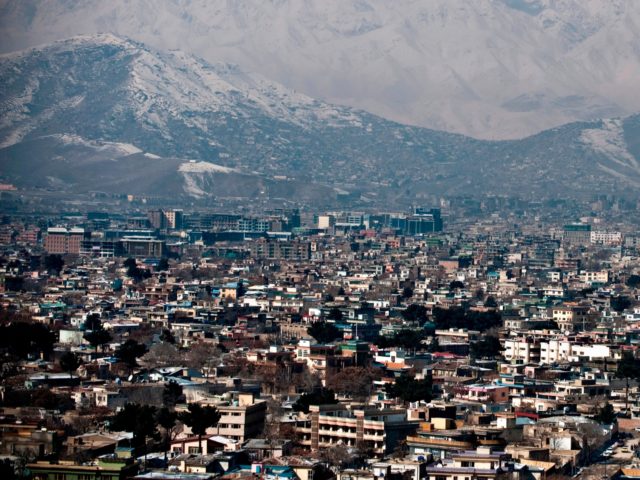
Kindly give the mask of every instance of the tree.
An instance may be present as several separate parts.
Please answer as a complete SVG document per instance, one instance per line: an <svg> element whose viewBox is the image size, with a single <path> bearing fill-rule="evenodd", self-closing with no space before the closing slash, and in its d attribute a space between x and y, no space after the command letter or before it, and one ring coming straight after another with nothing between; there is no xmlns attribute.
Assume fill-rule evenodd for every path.
<svg viewBox="0 0 640 480"><path fill-rule="evenodd" d="M282 425L281 418L284 414L284 409L282 406L281 402L277 401L272 398L268 398L267 403L267 408L262 435L261 436L267 440L272 447L275 446L277 441L281 439L281 427Z"/></svg>
<svg viewBox="0 0 640 480"><path fill-rule="evenodd" d="M244 296L246 292L247 291L243 281L241 280L240 280L237 285L237 289L236 296L239 298Z"/></svg>
<svg viewBox="0 0 640 480"><path fill-rule="evenodd" d="M59 364L63 371L68 372L71 378L73 377L73 372L82 364L80 357L73 352L69 351L63 354L59 360Z"/></svg>
<svg viewBox="0 0 640 480"><path fill-rule="evenodd" d="M628 404L630 380L638 380L640 377L640 363L631 352L624 352L622 357L619 361L617 366L616 375L619 378L625 379L626 383L625 398L625 411L628 411Z"/></svg>
<svg viewBox="0 0 640 480"><path fill-rule="evenodd" d="M435 324L437 329L462 328L467 328L470 326L477 330L484 331L493 327L498 326L503 322L499 313L495 311L481 312L473 311L458 307L445 309L436 307L433 311Z"/></svg>
<svg viewBox="0 0 640 480"><path fill-rule="evenodd" d="M30 401L31 406L32 406L49 410L57 409L55 410L65 411L74 408L75 405L69 394L62 394L58 395L47 388L40 388L33 391ZM24 406L24 402L23 404L20 406Z"/></svg>
<svg viewBox="0 0 640 480"><path fill-rule="evenodd" d="M85 333L84 337L94 349L97 353L97 348L101 347L104 352L104 346L112 340L112 336L106 329L100 328L101 329L91 331Z"/></svg>
<svg viewBox="0 0 640 480"><path fill-rule="evenodd" d="M85 331L92 331L102 329L103 327L100 317L100 315L96 313L92 313L87 316L84 323L84 327Z"/></svg>
<svg viewBox="0 0 640 480"><path fill-rule="evenodd" d="M427 317L427 310L425 306L416 304L410 304L406 309L401 312L402 317L408 322L422 322L426 321Z"/></svg>
<svg viewBox="0 0 640 480"><path fill-rule="evenodd" d="M437 337L433 336L432 338L431 336L431 340L427 345L427 351L431 353L439 352L440 350L440 344Z"/></svg>
<svg viewBox="0 0 640 480"><path fill-rule="evenodd" d="M161 334L160 337L160 341L164 343L166 343L175 344L176 340L175 337L172 332L168 329L163 329Z"/></svg>
<svg viewBox="0 0 640 480"><path fill-rule="evenodd" d="M367 398L371 392L372 382L381 378L381 372L377 369L353 366L344 368L332 376L327 381L327 385L338 393L350 395L354 398L359 400L363 400Z"/></svg>
<svg viewBox="0 0 640 480"><path fill-rule="evenodd" d="M0 461L0 478L7 480L16 480L18 477L16 470L10 458L6 458Z"/></svg>
<svg viewBox="0 0 640 480"><path fill-rule="evenodd" d="M597 421L602 424L609 425L613 424L615 422L616 418L615 412L613 406L607 402L604 406L598 409L598 414L593 418Z"/></svg>
<svg viewBox="0 0 640 480"><path fill-rule="evenodd" d="M450 290L460 289L464 289L465 287L464 283L458 280L453 280L455 281L450 282L449 287Z"/></svg>
<svg viewBox="0 0 640 480"><path fill-rule="evenodd" d="M203 452L201 443L202 437L208 428L216 426L221 416L216 407L212 406L205 406L195 403L189 403L187 412L180 412L179 417L180 421L189 426L194 434L198 435L199 449L199 453Z"/></svg>
<svg viewBox="0 0 640 480"><path fill-rule="evenodd" d="M308 413L310 405L323 405L336 404L338 403L333 390L325 388L320 388L310 393L306 393L300 396L296 402L294 403L292 407L294 411Z"/></svg>
<svg viewBox="0 0 640 480"><path fill-rule="evenodd" d="M323 448L318 452L321 460L335 467L343 467L347 465L354 460L354 453L351 453L349 449L339 445L337 446L332 446L327 448Z"/></svg>
<svg viewBox="0 0 640 480"><path fill-rule="evenodd" d="M498 303L497 302L493 296L488 296L485 302L484 301L484 306L490 308L494 308L498 307Z"/></svg>
<svg viewBox="0 0 640 480"><path fill-rule="evenodd" d="M326 322L322 321L313 322L309 328L308 326L307 333L310 335L319 343L328 343L333 341L342 337L341 331L333 324Z"/></svg>
<svg viewBox="0 0 640 480"><path fill-rule="evenodd" d="M475 342L470 345L471 356L475 358L493 358L499 355L502 348L499 340L497 337L490 335L486 335L479 340Z"/></svg>
<svg viewBox="0 0 640 480"><path fill-rule="evenodd" d="M123 266L129 269L135 268L137 265L136 261L134 258L130 257L123 262Z"/></svg>
<svg viewBox="0 0 640 480"><path fill-rule="evenodd" d="M137 358L142 356L147 352L147 348L144 344L140 344L134 340L128 340L118 347L115 352L115 357L120 361L124 363L131 369L137 366Z"/></svg>
<svg viewBox="0 0 640 480"><path fill-rule="evenodd" d="M126 271L127 276L131 278L137 283L146 278L149 278L151 275L149 271L145 269L142 269L137 266L136 260L132 258L128 258L123 264L127 269L127 273Z"/></svg>
<svg viewBox="0 0 640 480"><path fill-rule="evenodd" d="M610 304L612 309L619 313L630 307L632 303L630 299L626 296L618 296L610 298Z"/></svg>
<svg viewBox="0 0 640 480"><path fill-rule="evenodd" d="M173 433L177 425L178 415L176 412L165 406L156 411L156 423L164 430L163 440L165 459L167 459L167 452L169 449Z"/></svg>
<svg viewBox="0 0 640 480"><path fill-rule="evenodd" d="M414 292L412 288L409 286L407 286L403 288L402 294L402 298L404 299L408 299L412 297Z"/></svg>
<svg viewBox="0 0 640 480"><path fill-rule="evenodd" d="M222 354L222 350L220 347L224 348L222 344L216 345L206 342L199 342L192 345L186 352L186 363L188 367L204 370L211 370L211 368L217 366L220 362L220 358Z"/></svg>
<svg viewBox="0 0 640 480"><path fill-rule="evenodd" d="M633 274L628 277L626 281L626 285L632 288L637 288L640 284L640 275Z"/></svg>
<svg viewBox="0 0 640 480"><path fill-rule="evenodd" d="M429 402L432 397L432 383L430 378L426 378L421 380L417 380L407 374L404 374L397 378L393 384L387 384L385 387L385 393L391 398L399 398L406 402L414 402L422 400L422 401Z"/></svg>
<svg viewBox="0 0 640 480"><path fill-rule="evenodd" d="M6 325L0 325L0 349L5 349L9 354L25 359L30 355L48 354L52 351L54 343L56 339L54 334L44 325L40 323L31 323L20 321L16 321Z"/></svg>
<svg viewBox="0 0 640 480"><path fill-rule="evenodd" d="M105 330L98 314L92 314L87 317L84 325L85 329L84 339L93 347L96 352L98 347L102 347L106 344L111 341L112 337L110 333Z"/></svg>
<svg viewBox="0 0 640 480"><path fill-rule="evenodd" d="M183 387L176 382L172 380L166 383L163 390L163 403L165 406L173 408L180 400L184 398L183 393Z"/></svg>
<svg viewBox="0 0 640 480"><path fill-rule="evenodd" d="M343 315L342 311L338 308L336 307L332 307L327 316L328 319L333 320L337 323L341 321L343 319Z"/></svg>
<svg viewBox="0 0 640 480"><path fill-rule="evenodd" d="M400 347L409 350L420 350L426 346L422 344L422 340L426 337L426 332L419 330L407 329L403 329L396 332L393 337L379 336L374 343L381 348Z"/></svg>
<svg viewBox="0 0 640 480"><path fill-rule="evenodd" d="M141 358L141 363L145 366L151 368L165 367L169 366L182 365L184 361L184 357L175 346L169 343L156 343L150 347L149 351Z"/></svg>
<svg viewBox="0 0 640 480"><path fill-rule="evenodd" d="M169 268L169 263L167 258L166 257L162 257L159 262L157 268L158 271L167 271Z"/></svg>
<svg viewBox="0 0 640 480"><path fill-rule="evenodd" d="M142 405L135 403L127 403L122 410L117 413L110 423L110 429L113 431L125 431L133 433L132 447L138 448L145 445L147 436L157 438L156 417L156 407L149 405Z"/></svg>
<svg viewBox="0 0 640 480"><path fill-rule="evenodd" d="M46 255L44 259L44 264L47 271L51 272L55 272L56 275L58 275L62 269L64 265L64 261L61 255L56 254Z"/></svg>

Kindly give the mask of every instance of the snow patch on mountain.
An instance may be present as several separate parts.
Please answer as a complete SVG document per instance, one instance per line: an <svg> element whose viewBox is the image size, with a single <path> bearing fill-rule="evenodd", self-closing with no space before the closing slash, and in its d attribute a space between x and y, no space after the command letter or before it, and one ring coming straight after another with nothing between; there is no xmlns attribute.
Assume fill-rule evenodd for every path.
<svg viewBox="0 0 640 480"><path fill-rule="evenodd" d="M200 161L190 161L181 164L179 168L179 172L184 173L202 174L203 173L233 173L238 171L236 169L223 166L208 162Z"/></svg>
<svg viewBox="0 0 640 480"><path fill-rule="evenodd" d="M58 140L63 144L68 145L75 145L84 146L99 151L106 151L117 156L126 156L144 152L142 150L134 145L126 143L91 140L82 137L78 135L68 134L55 134L49 136Z"/></svg>
<svg viewBox="0 0 640 480"><path fill-rule="evenodd" d="M583 131L580 138L588 147L607 156L610 160L623 167L630 168L640 172L640 165L634 156L629 152L628 147L624 138L623 123L621 119L608 119L602 121L602 127L594 129L587 129Z"/></svg>
<svg viewBox="0 0 640 480"><path fill-rule="evenodd" d="M192 161L181 163L177 171L183 176L184 190L186 194L199 198L208 195L207 185L211 186L212 178L212 174L219 173L227 174L232 173L237 173L236 169L226 167L212 163L201 161Z"/></svg>
<svg viewBox="0 0 640 480"><path fill-rule="evenodd" d="M183 179L184 185L183 189L186 194L197 198L201 198L207 195L207 193L204 189L200 187L200 182L202 178L187 174L183 174Z"/></svg>

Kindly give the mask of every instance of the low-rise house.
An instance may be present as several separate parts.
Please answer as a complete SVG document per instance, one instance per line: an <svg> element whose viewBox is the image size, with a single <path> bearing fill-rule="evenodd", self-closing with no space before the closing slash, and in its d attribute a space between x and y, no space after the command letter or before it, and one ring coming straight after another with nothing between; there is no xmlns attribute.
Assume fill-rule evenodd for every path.
<svg viewBox="0 0 640 480"><path fill-rule="evenodd" d="M495 452L489 447L478 447L476 450L459 452L451 455L451 460L435 466L427 467L426 472L428 480L458 480L461 478L465 480L478 479L505 480L513 478L513 466L510 455L503 452Z"/></svg>
<svg viewBox="0 0 640 480"><path fill-rule="evenodd" d="M110 460L106 459L101 459L94 465L78 465L71 462L60 462L55 464L47 462L28 463L26 467L30 470L33 480L125 480L130 478L136 474L138 470L138 464L131 462L127 462L117 459Z"/></svg>

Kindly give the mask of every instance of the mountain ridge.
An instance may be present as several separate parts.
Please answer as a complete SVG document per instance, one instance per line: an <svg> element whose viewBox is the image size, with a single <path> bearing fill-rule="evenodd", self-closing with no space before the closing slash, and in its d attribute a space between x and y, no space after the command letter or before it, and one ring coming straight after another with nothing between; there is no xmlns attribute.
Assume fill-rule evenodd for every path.
<svg viewBox="0 0 640 480"><path fill-rule="evenodd" d="M503 139L518 138L569 122L630 115L640 110L635 84L640 76L640 51L636 48L640 30L640 3L632 1L568 0L434 0L427 3L413 0L327 0L322 2L227 0L149 2L145 0L134 2L89 0L80 4L49 0L0 0L0 28L3 32L2 48L11 50L75 35L108 31L127 36L164 51L177 48L212 62L222 61L235 64L328 103L353 106L402 123L462 133L479 138Z"/></svg>
<svg viewBox="0 0 640 480"><path fill-rule="evenodd" d="M395 123L359 110L327 104L225 63L214 65L182 52L159 52L140 43L110 35L76 37L0 58L0 173L10 181L17 178L31 186L79 189L93 184L90 170L104 170L105 162L122 163L121 173L134 174L125 162L133 162L141 169L166 169L154 174L161 178L175 177L171 188L186 197L235 194L230 184L236 182L239 196L276 194L300 195L304 185L330 200L341 198L380 204L405 203L418 199L433 200L440 195L469 194L552 196L564 193L579 196L638 187L640 180L636 144L639 117L567 124L521 140L489 141ZM85 179L65 173L58 179L52 172L40 175L36 166L58 157L69 160L67 169L79 168L86 173ZM135 193L136 183L128 184L132 194L162 192L163 179L154 186L148 182ZM220 166L219 170L184 171L191 160ZM96 161L78 168L79 157L70 150L81 150ZM122 193L116 176L106 183ZM302 194L306 201L315 201L313 196ZM26 183L24 172L35 178ZM121 144L122 153L112 144Z"/></svg>

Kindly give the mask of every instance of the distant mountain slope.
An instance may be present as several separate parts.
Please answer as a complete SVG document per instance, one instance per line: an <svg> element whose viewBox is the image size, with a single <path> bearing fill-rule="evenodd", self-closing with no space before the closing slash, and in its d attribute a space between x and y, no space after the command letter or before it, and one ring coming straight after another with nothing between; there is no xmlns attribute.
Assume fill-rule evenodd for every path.
<svg viewBox="0 0 640 480"><path fill-rule="evenodd" d="M0 56L0 175L20 185L75 190L103 190L124 193L173 193L187 196L232 195L250 196L260 193L311 200L345 194L383 205L446 194L499 194L538 197L581 195L615 191L640 186L640 169L638 165L638 117L570 124L518 141L482 141L459 135L401 125L361 111L330 105L294 92L264 78L225 64L213 65L179 52L162 53L138 43L109 35L79 37L20 52ZM304 185L309 194L301 194Z"/></svg>
<svg viewBox="0 0 640 480"><path fill-rule="evenodd" d="M637 83L640 76L640 2L633 0L324 0L311 2L295 0L135 0L85 0L81 2L57 0L0 0L0 30L3 34L2 51L15 50L76 35L110 32L136 39L161 50L180 49L212 61L235 63L318 99L363 109L391 120L488 139L521 138L568 122L632 114L640 111Z"/></svg>

